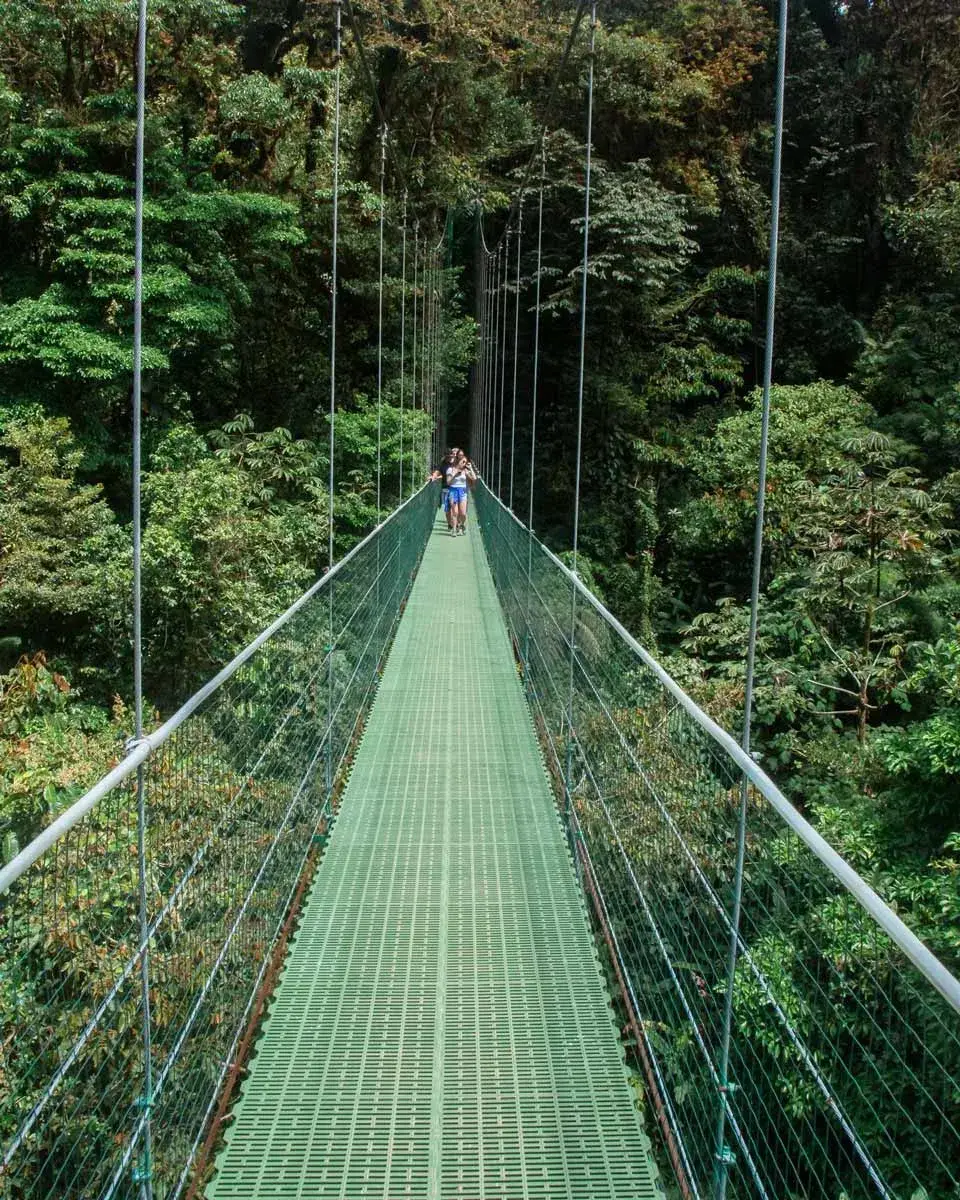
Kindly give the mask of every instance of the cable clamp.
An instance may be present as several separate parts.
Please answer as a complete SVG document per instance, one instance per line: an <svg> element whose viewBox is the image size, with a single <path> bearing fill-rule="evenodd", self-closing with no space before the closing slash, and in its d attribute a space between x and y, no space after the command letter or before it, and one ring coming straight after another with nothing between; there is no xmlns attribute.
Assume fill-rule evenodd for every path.
<svg viewBox="0 0 960 1200"><path fill-rule="evenodd" d="M714 1156L717 1162L724 1166L732 1166L736 1164L736 1155L728 1146L724 1145L720 1151Z"/></svg>
<svg viewBox="0 0 960 1200"><path fill-rule="evenodd" d="M133 735L126 740L124 744L124 748L127 755L131 754L141 746L148 744L148 740L146 736L137 737Z"/></svg>

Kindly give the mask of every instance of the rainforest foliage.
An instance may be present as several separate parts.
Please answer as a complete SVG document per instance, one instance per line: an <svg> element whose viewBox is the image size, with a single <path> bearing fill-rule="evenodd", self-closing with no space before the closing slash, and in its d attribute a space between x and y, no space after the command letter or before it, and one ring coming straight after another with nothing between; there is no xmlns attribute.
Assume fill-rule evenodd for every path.
<svg viewBox="0 0 960 1200"><path fill-rule="evenodd" d="M811 818L946 959L960 959L960 588L956 534L960 496L960 19L939 0L798 0L791 9L779 296L755 738L764 763ZM144 608L148 696L165 712L276 614L326 563L332 190L333 5L302 0L158 0L150 6L144 301ZM741 721L769 222L774 15L770 3L635 0L602 5L596 57L595 166L587 344L587 424L581 540L584 568L607 603L728 728ZM0 8L0 670L0 817L7 855L116 759L130 723L130 425L135 7L124 0L7 0ZM396 503L402 453L409 480L422 478L427 416L399 409L403 199L406 195L408 280L414 239L447 242L447 334L439 370L450 403L450 440L467 441L479 212L488 242L497 238L543 122L547 123L536 527L558 551L570 546L583 166L585 39L581 36L548 106L572 6L545 0L359 0L367 66L345 32L335 507L339 554L375 522L380 141L370 82L388 123L382 506ZM522 339L531 340L536 168L524 207ZM531 378L520 360L516 477L525 496Z"/></svg>

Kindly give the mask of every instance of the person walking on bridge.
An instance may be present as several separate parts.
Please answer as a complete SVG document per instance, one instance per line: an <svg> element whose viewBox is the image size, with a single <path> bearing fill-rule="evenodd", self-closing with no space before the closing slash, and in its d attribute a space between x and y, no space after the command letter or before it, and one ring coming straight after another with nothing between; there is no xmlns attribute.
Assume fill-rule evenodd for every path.
<svg viewBox="0 0 960 1200"><path fill-rule="evenodd" d="M439 480L441 484L441 496L440 505L443 509L450 533L455 532L453 523L454 519L451 515L448 500L449 489L447 484L446 475L448 467L454 464L462 452L455 447L449 450L438 466L434 468L429 477L432 480Z"/></svg>
<svg viewBox="0 0 960 1200"><path fill-rule="evenodd" d="M445 477L448 488L448 521L454 534L465 535L467 520L467 505L468 487L472 487L478 477L475 468L463 451L459 451L454 462L446 467Z"/></svg>

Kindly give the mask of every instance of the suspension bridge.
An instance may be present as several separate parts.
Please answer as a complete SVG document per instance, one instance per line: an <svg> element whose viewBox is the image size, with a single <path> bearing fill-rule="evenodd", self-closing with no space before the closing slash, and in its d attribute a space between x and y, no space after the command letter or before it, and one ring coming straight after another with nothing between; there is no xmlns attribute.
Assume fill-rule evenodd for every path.
<svg viewBox="0 0 960 1200"><path fill-rule="evenodd" d="M523 195L529 168L500 240L481 260L471 434L481 468L468 537L452 538L437 514L437 485L400 478L401 504L339 562L333 562L336 317L332 306L329 570L160 727L144 729L136 592L137 728L117 766L0 869L0 1196L21 1200L304 1200L315 1197L637 1200L653 1197L955 1197L960 1194L960 984L846 861L839 857L752 758L748 730L739 743L714 723L585 586L572 568L549 551L515 511L516 401ZM446 440L441 371L446 295L438 248L412 227L412 288L406 286L407 204L403 211L401 398L410 290L409 405L432 416L422 474ZM583 335L589 270L589 84L576 472L583 422ZM385 124L381 112L380 401L382 359ZM141 154L146 24L142 2L138 43ZM777 229L774 220L766 386L768 397ZM586 5L580 3L562 59L565 63ZM780 88L787 28L781 7ZM538 258L533 306L540 313Z"/></svg>

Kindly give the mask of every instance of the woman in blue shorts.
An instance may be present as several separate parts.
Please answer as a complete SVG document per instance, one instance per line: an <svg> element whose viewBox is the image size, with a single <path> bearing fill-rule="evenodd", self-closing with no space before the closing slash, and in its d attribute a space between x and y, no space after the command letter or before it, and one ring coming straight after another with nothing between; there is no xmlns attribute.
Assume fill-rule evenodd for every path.
<svg viewBox="0 0 960 1200"><path fill-rule="evenodd" d="M448 524L454 535L462 535L466 533L468 488L477 478L476 471L466 456L461 451L456 460L445 468L445 480L448 488L447 505Z"/></svg>

